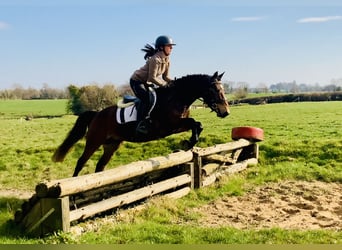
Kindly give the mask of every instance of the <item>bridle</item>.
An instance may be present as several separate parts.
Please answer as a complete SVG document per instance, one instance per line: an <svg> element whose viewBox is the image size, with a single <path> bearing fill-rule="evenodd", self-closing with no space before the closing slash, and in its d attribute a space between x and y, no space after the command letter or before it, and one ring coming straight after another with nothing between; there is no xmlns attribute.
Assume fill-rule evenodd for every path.
<svg viewBox="0 0 342 250"><path fill-rule="evenodd" d="M202 101L205 104L213 111L217 113L219 112L218 102L222 102L222 99L226 101L224 97L225 96L220 96L220 90L214 87L218 86L217 85L217 82L215 81L211 83L210 84L210 88L207 90L208 92L204 94L202 98L198 98L198 100Z"/></svg>

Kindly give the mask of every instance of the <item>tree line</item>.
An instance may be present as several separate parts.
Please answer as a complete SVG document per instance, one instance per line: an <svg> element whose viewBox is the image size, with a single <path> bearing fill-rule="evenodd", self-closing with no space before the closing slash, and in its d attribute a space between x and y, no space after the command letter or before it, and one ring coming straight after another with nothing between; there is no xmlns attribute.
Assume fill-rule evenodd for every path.
<svg viewBox="0 0 342 250"><path fill-rule="evenodd" d="M116 85L108 83L102 86L96 83L92 83L92 84L79 87L75 85L71 84L65 89L59 89L51 88L45 83L41 89L27 88L23 88L20 86L16 86L12 89L6 90L0 90L0 99L4 100L19 99L23 100L44 99L68 99L68 103L67 110L77 115L87 110L99 111L117 102L118 98L126 94L134 95L127 84L127 86L116 87Z"/></svg>
<svg viewBox="0 0 342 250"><path fill-rule="evenodd" d="M117 85L111 83L107 83L103 85L98 83L94 82L81 87L71 84L67 87L62 89L60 88L52 88L47 84L43 84L42 88L38 89L30 87L25 88L20 85L15 85L9 89L0 90L0 100L21 100L44 99L69 99L71 96L71 90L79 89L83 93L90 96L95 94L91 94L88 92L96 92L99 96L104 94L103 92L109 91L105 96L111 95L115 96L117 95L132 94L129 85L126 85L117 87ZM112 93L115 92L115 95Z"/></svg>
<svg viewBox="0 0 342 250"><path fill-rule="evenodd" d="M27 88L23 88L22 86L18 85L14 85L14 87L10 89L0 90L0 99L5 100L10 100L19 99L23 100L40 99L66 99L69 97L68 93L66 89L62 89L52 88L47 85L49 84L43 84L43 87L40 89L36 89L31 87Z"/></svg>
<svg viewBox="0 0 342 250"><path fill-rule="evenodd" d="M119 98L126 94L133 95L129 85L125 85L118 87L116 85L109 83L102 86L96 83L91 84L80 87L72 84L64 89L58 89L49 87L48 84L44 84L41 89L27 88L26 89L18 86L8 90L0 90L0 99L4 100L13 99L21 99L25 100L34 99L69 99L67 109L74 114L79 114L87 110L93 110L98 111L116 103ZM233 94L237 100L245 99L249 93L289 93L320 92L338 92L342 90L339 82L334 83L322 87L318 85L314 85L298 84L294 81L289 83L279 83L271 85L268 89L265 84L261 84L256 88L249 88L248 83L242 82L227 82L223 84L226 94Z"/></svg>
<svg viewBox="0 0 342 250"><path fill-rule="evenodd" d="M268 86L264 83L260 83L251 88L247 82L239 82L229 81L222 83L226 94L235 94L238 98L238 99L246 97L248 93L294 93L317 92L335 92L342 91L342 78L340 79L333 79L330 84L322 86L318 84L312 85L303 83L299 84L295 81L289 82L281 82ZM14 85L14 87L10 89L0 90L0 99L4 100L13 99L21 99L25 100L36 99L70 99L70 94L71 86L77 87L72 84L64 89L51 88L48 84L43 84L42 89L28 88L24 88L19 85ZM102 87L97 83L95 82L80 88L82 91L89 92L99 92L108 90L117 92L118 95L127 94L133 94L128 84L118 87L114 84L110 83L106 84ZM103 93L99 93L99 96L104 95Z"/></svg>
<svg viewBox="0 0 342 250"><path fill-rule="evenodd" d="M268 86L264 83L260 83L253 87L250 87L248 83L244 82L238 82L230 81L226 83L223 83L224 88L226 93L233 94L238 99L242 99L247 97L249 93L271 93L294 94L303 93L326 92L338 92L342 91L342 78L338 79L332 79L330 84L324 85L322 86L317 83L315 84L307 84L303 83L299 84L295 81L289 82L281 82Z"/></svg>

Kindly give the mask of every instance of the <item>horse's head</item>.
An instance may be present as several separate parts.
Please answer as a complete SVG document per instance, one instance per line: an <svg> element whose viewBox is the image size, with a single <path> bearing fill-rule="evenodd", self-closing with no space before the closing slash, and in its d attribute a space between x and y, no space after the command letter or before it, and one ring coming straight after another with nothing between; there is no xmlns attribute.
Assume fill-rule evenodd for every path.
<svg viewBox="0 0 342 250"><path fill-rule="evenodd" d="M167 89L161 88L157 89L161 92L163 91L166 95L170 95L171 92L177 99L177 101L183 102L187 105L191 105L196 99L203 98L203 102L208 105L211 109L217 113L217 116L222 118L227 116L230 112L228 103L225 97L224 89L221 83L221 79L224 73L219 75L216 71L213 76L201 74L188 75L184 77L177 79L169 84ZM168 98L164 98L165 100L169 100Z"/></svg>
<svg viewBox="0 0 342 250"><path fill-rule="evenodd" d="M221 83L221 79L224 73L223 73L219 75L216 71L213 76L209 77L210 79L209 85L202 97L203 97L204 101L212 110L216 112L217 116L223 118L230 114L229 105L225 96L224 89Z"/></svg>

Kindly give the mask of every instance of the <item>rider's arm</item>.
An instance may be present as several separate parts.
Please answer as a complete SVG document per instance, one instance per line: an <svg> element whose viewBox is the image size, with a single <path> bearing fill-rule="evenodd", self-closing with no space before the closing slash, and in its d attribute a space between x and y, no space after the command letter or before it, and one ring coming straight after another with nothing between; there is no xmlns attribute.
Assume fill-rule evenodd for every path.
<svg viewBox="0 0 342 250"><path fill-rule="evenodd" d="M166 66L166 69L162 76L163 80L164 80L168 83L173 80L171 78L169 75L169 71L170 63L169 61Z"/></svg>

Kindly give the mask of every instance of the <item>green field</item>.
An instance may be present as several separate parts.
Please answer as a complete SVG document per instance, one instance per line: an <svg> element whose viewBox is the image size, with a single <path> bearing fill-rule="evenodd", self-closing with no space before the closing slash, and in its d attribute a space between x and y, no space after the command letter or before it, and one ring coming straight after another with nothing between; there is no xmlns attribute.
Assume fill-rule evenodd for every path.
<svg viewBox="0 0 342 250"><path fill-rule="evenodd" d="M7 119L24 118L28 116L33 117L55 117L60 116L66 114L66 108L67 100L5 100L7 101L0 100L0 119Z"/></svg>
<svg viewBox="0 0 342 250"><path fill-rule="evenodd" d="M318 230L308 231L286 230L276 228L260 230L240 230L228 227L220 228L204 228L197 225L197 214L186 214L186 208L199 206L214 200L227 194L242 195L246 187L251 187L284 180L298 180L342 183L342 102L307 102L305 103L288 103L256 106L244 105L231 107L231 115L224 119L217 118L209 109L196 109L191 111L194 118L202 123L204 128L198 146L203 147L231 141L230 135L232 127L243 126L255 126L265 130L265 140L260 143L260 162L246 171L231 178L229 182L195 191L171 205L156 204L140 214L133 220L104 226L96 232L86 233L77 237L71 234L61 233L41 239L28 239L21 235L16 226L10 221L13 217L13 213L23 201L15 198L0 197L0 242L9 243L186 243L342 243L342 231ZM71 176L77 160L83 149L84 141L79 142L62 163L53 163L50 158L57 146L61 143L76 119L74 115L66 115L66 100L35 101L0 101L0 132L1 136L0 153L0 189L9 189L34 190L36 184L43 180L57 179ZM158 141L138 144L125 142L115 154L106 169L127 163L160 155L165 155L177 149L184 136L189 137L190 133L177 134ZM81 174L93 173L100 152L97 152L86 165ZM189 222L182 224L172 223L176 219ZM34 117L30 122L22 118L27 115Z"/></svg>

